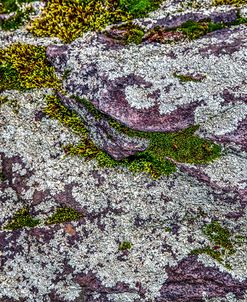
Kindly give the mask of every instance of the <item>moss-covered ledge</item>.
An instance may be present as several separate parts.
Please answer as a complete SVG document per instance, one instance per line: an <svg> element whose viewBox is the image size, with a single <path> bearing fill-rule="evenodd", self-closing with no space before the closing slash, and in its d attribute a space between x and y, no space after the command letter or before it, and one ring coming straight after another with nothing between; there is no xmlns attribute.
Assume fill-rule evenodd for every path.
<svg viewBox="0 0 247 302"><path fill-rule="evenodd" d="M194 133L199 129L199 125L195 125L180 131L171 133L153 132L148 132L138 131L128 128L112 118L102 113L93 106L90 101L73 96L72 98L84 106L98 119L105 119L114 129L131 137L137 137L149 140L149 145L145 151L137 152L136 154L119 161L114 159L104 151L99 148L89 137L89 133L81 119L77 116L76 112L67 108L58 96L47 96L47 104L43 111L52 118L58 119L61 123L70 128L81 136L81 142L77 145L67 145L63 147L67 155L78 155L88 159L95 159L101 167L105 167L109 168L116 167L125 167L135 173L140 172L144 172L151 175L155 180L162 175L168 175L176 171L176 166L170 159L180 162L195 164L206 164L220 157L221 153L221 147L213 142L201 138Z"/></svg>

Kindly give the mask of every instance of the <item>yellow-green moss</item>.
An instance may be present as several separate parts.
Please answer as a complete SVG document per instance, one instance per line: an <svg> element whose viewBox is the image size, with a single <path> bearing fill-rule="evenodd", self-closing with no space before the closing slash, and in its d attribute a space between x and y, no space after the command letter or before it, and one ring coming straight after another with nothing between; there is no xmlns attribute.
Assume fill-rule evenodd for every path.
<svg viewBox="0 0 247 302"><path fill-rule="evenodd" d="M45 221L45 224L50 224L61 223L66 222L73 221L81 219L83 215L77 211L72 208L57 208L55 213Z"/></svg>
<svg viewBox="0 0 247 302"><path fill-rule="evenodd" d="M195 255L206 254L211 257L218 262L224 266L229 269L232 269L231 265L227 262L224 259L224 253L221 252L223 251L215 250L207 245L206 247L202 248L194 249L195 250L191 251L191 255Z"/></svg>
<svg viewBox="0 0 247 302"><path fill-rule="evenodd" d="M69 1L65 0L49 0L41 15L30 23L27 28L30 32L37 36L43 36L58 37L65 43L70 43L85 32L90 31L99 31L103 29L108 25L131 20L134 18L145 16L148 12L157 8L162 1L160 0L122 0L118 1L114 0L104 0L100 1L96 0L73 0ZM139 32L133 32L132 35L136 37L142 34Z"/></svg>
<svg viewBox="0 0 247 302"><path fill-rule="evenodd" d="M9 101L8 97L4 96L6 97L2 96L0 96L0 106L4 104L5 103L9 102Z"/></svg>
<svg viewBox="0 0 247 302"><path fill-rule="evenodd" d="M48 62L46 58L45 47L41 46L36 46L27 44L19 43L12 43L8 48L0 49L0 72L1 74L0 91L13 89L22 90L26 90L34 88L40 88L44 87L49 88L61 88L61 84L56 76L54 67Z"/></svg>
<svg viewBox="0 0 247 302"><path fill-rule="evenodd" d="M133 245L131 242L127 241L123 241L123 242L119 244L119 251L123 251L131 249Z"/></svg>
<svg viewBox="0 0 247 302"><path fill-rule="evenodd" d="M37 36L42 36L58 37L65 43L70 43L85 32L90 31L98 31L110 24L121 21L125 21L131 18L129 14L119 9L116 4L116 1L107 0L103 1L94 0L90 1L83 1L73 0L69 1L65 0L50 0L44 9L42 15L34 20L27 28L30 32Z"/></svg>
<svg viewBox="0 0 247 302"><path fill-rule="evenodd" d="M247 0L213 0L213 5L234 5L238 6L243 4L247 4Z"/></svg>
<svg viewBox="0 0 247 302"><path fill-rule="evenodd" d="M177 78L182 82L191 82L189 81L196 82L201 82L202 80L202 78L198 79L192 76L188 75L181 74L175 73L173 73L173 76Z"/></svg>
<svg viewBox="0 0 247 302"><path fill-rule="evenodd" d="M4 229L10 230L14 230L25 227L33 227L37 226L40 222L39 220L35 219L33 219L29 213L29 210L26 208L22 208L16 212L11 220L5 225Z"/></svg>
<svg viewBox="0 0 247 302"><path fill-rule="evenodd" d="M68 127L76 133L81 135L83 137L87 138L87 136L88 132L83 123L76 113L68 109L61 102L57 96L53 95L47 95L46 98L46 103L47 101L45 108L42 110L51 118L56 119L60 122L65 126Z"/></svg>

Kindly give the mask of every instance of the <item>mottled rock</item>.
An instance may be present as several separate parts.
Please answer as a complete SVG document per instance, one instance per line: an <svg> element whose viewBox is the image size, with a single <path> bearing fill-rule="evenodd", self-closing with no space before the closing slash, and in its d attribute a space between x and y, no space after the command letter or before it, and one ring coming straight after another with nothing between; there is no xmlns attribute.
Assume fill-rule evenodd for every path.
<svg viewBox="0 0 247 302"><path fill-rule="evenodd" d="M64 96L58 92L63 104L68 108L75 111L82 119L84 121L85 125L89 131L89 137L92 138L96 145L101 149L105 151L113 157L114 159L119 160L123 159L138 152L143 151L147 148L148 142L145 140L137 138L131 138L126 135L120 133L112 127L106 119L97 120L84 106L74 99L68 98Z"/></svg>
<svg viewBox="0 0 247 302"><path fill-rule="evenodd" d="M100 110L134 129L153 131L175 131L199 123L198 135L223 144L222 156L210 164L200 165L177 163L177 173L154 180L143 173L134 175L126 169L107 169L99 167L96 161L85 161L79 157L65 156L63 146L80 142L80 138L56 120L50 119L42 113L45 105L44 95L55 93L51 90L6 91L2 94L18 101L19 111L14 113L8 103L0 105L0 172L4 174L0 181L0 252L1 262L0 285L0 300L7 302L171 302L226 302L247 301L247 255L246 122L246 77L246 51L247 35L246 24L213 32L195 41L179 40L170 45L163 44L162 35L143 42L139 45L119 45L102 33L88 33L68 45L63 45L55 38L36 38L22 30L5 33L0 32L1 48L17 41L47 46L46 53L61 78L67 70L72 70L64 78L64 89L71 94L87 98ZM105 118L98 120L71 96L58 94L65 105L79 113L89 132L90 137L97 145L118 160L147 147L147 142L133 139L115 132ZM162 8L148 17L134 21L148 30L156 25L175 27L190 19L200 20L210 16L214 22L229 22L236 18L236 9L229 6L207 9L179 11L180 5L187 1L164 1ZM191 256L195 250L209 246L216 252L221 250L203 231L206 225L216 221L228 231L235 251L232 255L222 253L223 263L207 253ZM41 221L35 228L24 227L11 231L3 228L22 207L28 207L31 216ZM57 208L71 207L84 215L79 220L46 225L46 220L52 216ZM122 242L131 242L132 248L123 251L118 248ZM209 0L201 0L192 2L208 7Z"/></svg>
<svg viewBox="0 0 247 302"><path fill-rule="evenodd" d="M230 274L222 272L219 270L214 268L206 267L201 263L197 261L195 256L191 256L181 261L176 267L167 268L168 277L165 283L161 289L161 297L156 300L158 302L168 301L179 302L203 301L202 296L206 295L207 298L220 297L225 297L226 294L230 292L234 293L236 297L241 298L247 285L247 281L241 282L233 278Z"/></svg>

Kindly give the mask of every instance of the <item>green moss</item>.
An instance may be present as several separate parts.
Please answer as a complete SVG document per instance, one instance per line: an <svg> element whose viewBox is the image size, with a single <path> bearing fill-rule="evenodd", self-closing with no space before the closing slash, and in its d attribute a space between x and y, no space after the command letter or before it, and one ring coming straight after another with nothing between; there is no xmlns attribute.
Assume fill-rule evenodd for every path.
<svg viewBox="0 0 247 302"><path fill-rule="evenodd" d="M43 36L58 37L65 43L70 43L85 32L90 31L99 31L103 29L108 25L120 22L131 20L134 18L145 16L148 12L157 8L162 1L158 0L122 0L118 1L114 0L104 0L100 1L96 0L73 0L69 1L65 0L49 0L41 16L37 18L30 24L26 27L29 31L37 36ZM141 32L136 32L135 29L131 36L135 36L134 40L139 39L140 41Z"/></svg>
<svg viewBox="0 0 247 302"><path fill-rule="evenodd" d="M62 77L63 80L66 80L71 72L71 69L66 69L64 72L63 76Z"/></svg>
<svg viewBox="0 0 247 302"><path fill-rule="evenodd" d="M119 251L123 251L131 249L133 245L132 243L128 241L125 241L119 244Z"/></svg>
<svg viewBox="0 0 247 302"><path fill-rule="evenodd" d="M199 125L195 125L180 131L171 133L153 132L144 132L130 131L129 136L136 136L148 139L150 140L150 144L146 152L148 152L152 155L161 160L166 157L171 158L179 162L184 162L189 163L200 164L209 162L219 157L221 153L221 147L208 140L203 139L195 135L194 136L194 132L199 129Z"/></svg>
<svg viewBox="0 0 247 302"><path fill-rule="evenodd" d="M47 97L46 95L46 103L47 101L46 107L42 110L51 118L56 119L60 122L65 126L68 127L76 133L85 138L87 138L87 136L88 132L83 123L76 113L68 109L61 102L56 96L52 95L48 95Z"/></svg>
<svg viewBox="0 0 247 302"><path fill-rule="evenodd" d="M205 35L210 32L217 30L222 29L227 26L223 23L215 23L208 19L206 19L198 22L191 20L189 20L181 25L180 27L176 28L176 30L183 33L188 39L193 40Z"/></svg>
<svg viewBox="0 0 247 302"><path fill-rule="evenodd" d="M50 217L47 219L45 223L48 224L52 224L66 222L78 220L82 218L82 214L71 208L57 208L56 212Z"/></svg>
<svg viewBox="0 0 247 302"><path fill-rule="evenodd" d="M0 29L5 30L15 30L21 26L26 22L29 20L29 15L34 11L32 7L30 7L23 10L17 10L16 14L11 17L7 19L2 20L0 23Z"/></svg>
<svg viewBox="0 0 247 302"><path fill-rule="evenodd" d="M158 0L120 0L119 3L120 4L119 7L124 11L126 11L131 14L134 18L138 18L146 16L148 12L150 12L158 8L159 6L162 1Z"/></svg>
<svg viewBox="0 0 247 302"><path fill-rule="evenodd" d="M231 241L231 235L229 230L225 228L222 227L218 221L213 221L213 222L205 226L204 230L203 228L203 233L216 245L218 245L225 249L229 251L229 254L231 254L235 253L235 250Z"/></svg>
<svg viewBox="0 0 247 302"><path fill-rule="evenodd" d="M144 31L143 28L137 25L132 22L128 22L123 24L114 26L109 30L105 31L103 31L104 34L109 37L116 40L125 45L132 43L139 44L141 43L144 35Z"/></svg>
<svg viewBox="0 0 247 302"><path fill-rule="evenodd" d="M126 44L132 43L139 44L142 42L142 39L144 35L144 31L140 29L139 29L134 28L129 31L126 41Z"/></svg>
<svg viewBox="0 0 247 302"><path fill-rule="evenodd" d="M34 227L40 223L39 220L35 219L34 219L30 216L29 211L27 208L23 208L23 209L17 211L14 215L10 222L8 222L4 229L10 230L14 230L25 227Z"/></svg>
<svg viewBox="0 0 247 302"><path fill-rule="evenodd" d="M165 231L168 232L172 232L172 228L170 227L165 227Z"/></svg>
<svg viewBox="0 0 247 302"><path fill-rule="evenodd" d="M48 62L46 58L45 47L26 44L20 43L12 43L8 48L0 49L0 72L1 74L0 91L13 89L22 90L26 90L34 88L40 88L44 87L51 88L61 88L61 84L56 76L54 67Z"/></svg>
<svg viewBox="0 0 247 302"><path fill-rule="evenodd" d="M182 82L190 82L188 81L196 82L200 82L202 81L201 77L200 79L198 79L194 77L189 75L185 75L181 74L173 73L173 76L177 78Z"/></svg>
<svg viewBox="0 0 247 302"><path fill-rule="evenodd" d="M234 25L246 24L247 22L247 18L246 18L241 17L239 13L235 21L227 23L220 22L216 23L209 19L204 19L199 21L189 20L183 23L179 26L174 28L166 29L167 28L162 28L159 26L156 27L147 32L147 37L149 37L156 34L158 39L159 34L161 38L162 37L162 33L169 32L178 32L183 34L183 35L180 39L186 38L192 40L197 39L211 32L225 28L227 28ZM182 76L178 75L175 74L174 76L180 77L181 80L186 81L191 79L187 78L186 78ZM169 43L169 40L166 42ZM157 40L159 42L161 41Z"/></svg>
<svg viewBox="0 0 247 302"><path fill-rule="evenodd" d="M213 247L208 246L201 248L195 249L191 251L191 254L197 255L202 254L206 254L208 255L229 269L231 269L231 268L230 264L226 261L225 262L225 257L228 256L233 255L236 251L233 244L232 236L230 232L227 228L223 228L219 222L218 221L214 221L205 226L202 231L208 238L212 243Z"/></svg>

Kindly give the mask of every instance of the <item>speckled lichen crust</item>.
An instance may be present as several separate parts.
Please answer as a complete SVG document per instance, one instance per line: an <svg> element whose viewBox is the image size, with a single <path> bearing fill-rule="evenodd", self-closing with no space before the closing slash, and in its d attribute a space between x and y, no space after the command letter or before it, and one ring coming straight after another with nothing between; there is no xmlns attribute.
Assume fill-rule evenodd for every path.
<svg viewBox="0 0 247 302"><path fill-rule="evenodd" d="M70 302L195 302L247 302L247 198L246 177L247 173L246 130L246 26L242 25L213 33L193 42L185 41L172 45L152 44L109 46L100 34L88 33L66 46L57 38L37 38L22 28L15 31L0 32L0 47L4 48L18 42L39 46L61 46L65 51L63 60L59 57L53 61L58 79L63 80L63 88L68 88L70 94L85 95L97 105L113 96L117 96L132 110L145 111L156 106L154 113L164 115L177 108L188 105L182 116L190 115L189 123L201 125L195 134L221 143L223 147L222 156L211 163L196 165L172 160L178 169L174 174L162 176L155 181L143 173L133 174L126 167L110 169L99 167L96 161L66 155L62 147L68 145L78 145L81 140L80 132L73 132L57 120L49 118L44 112L47 96L55 95L54 87L41 87L27 91L7 90L0 93L0 253L1 261L0 284L0 300L8 302ZM213 4L212 0L190 1L166 0L159 9L133 23L152 28L156 24L167 22L172 14L170 26L185 22L188 14L207 15L226 18L235 18L237 1L223 1ZM172 129L174 123L173 118L170 124ZM242 5L241 12L247 11ZM11 223L12 229L5 228Z"/></svg>

